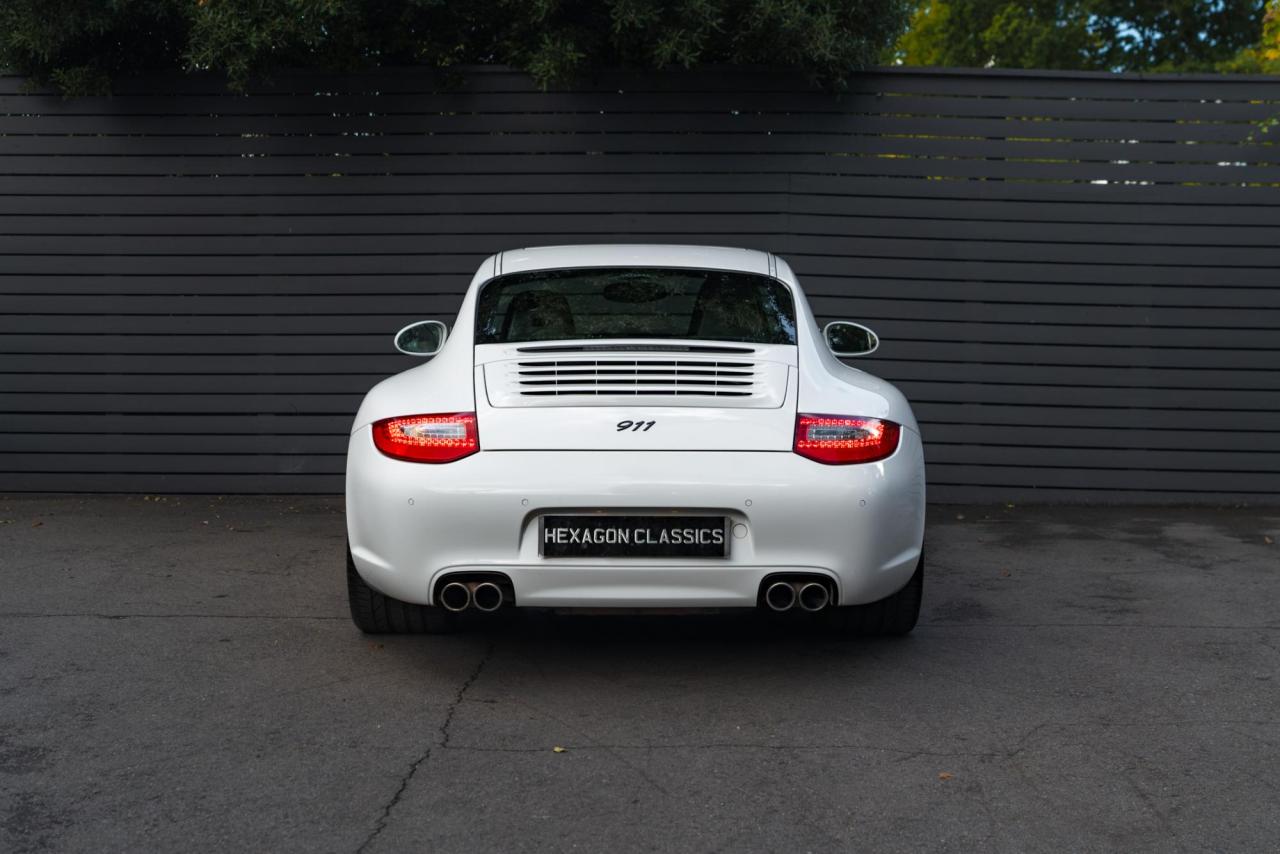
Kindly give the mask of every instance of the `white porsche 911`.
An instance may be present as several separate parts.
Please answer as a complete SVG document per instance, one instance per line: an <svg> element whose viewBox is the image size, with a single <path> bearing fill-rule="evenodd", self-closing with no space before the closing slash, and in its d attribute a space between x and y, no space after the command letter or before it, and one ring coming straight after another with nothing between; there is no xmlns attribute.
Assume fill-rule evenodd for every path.
<svg viewBox="0 0 1280 854"><path fill-rule="evenodd" d="M451 334L439 320L411 324L395 336L400 351L435 358L376 385L363 400L351 431L346 478L349 601L354 622L365 632L446 632L464 611L491 612L513 607L565 609L761 609L864 634L903 634L915 626L922 593L925 477L921 438L909 404L894 387L837 359L867 354L879 344L873 332L857 324L837 321L820 331L795 276L783 260L763 251L694 246L597 245L534 248L503 252L486 259L470 284Z"/></svg>

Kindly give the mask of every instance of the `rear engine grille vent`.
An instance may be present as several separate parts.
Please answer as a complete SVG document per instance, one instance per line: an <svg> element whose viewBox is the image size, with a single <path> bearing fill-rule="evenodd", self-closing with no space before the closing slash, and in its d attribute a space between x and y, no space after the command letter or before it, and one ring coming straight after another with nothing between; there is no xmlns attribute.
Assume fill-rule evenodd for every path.
<svg viewBox="0 0 1280 854"><path fill-rule="evenodd" d="M556 360L520 361L517 366L517 384L521 397L596 396L600 395L689 396L732 398L751 397L755 391L755 366L752 362L736 361L652 359L609 359L605 360L574 359Z"/></svg>

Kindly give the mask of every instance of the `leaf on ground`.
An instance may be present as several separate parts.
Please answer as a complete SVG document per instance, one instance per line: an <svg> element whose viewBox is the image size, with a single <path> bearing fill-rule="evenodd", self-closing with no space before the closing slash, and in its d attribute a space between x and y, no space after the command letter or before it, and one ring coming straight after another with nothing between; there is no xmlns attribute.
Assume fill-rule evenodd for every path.
<svg viewBox="0 0 1280 854"><path fill-rule="evenodd" d="M32 524L31 528L37 528L43 526L43 521L37 521Z"/></svg>
<svg viewBox="0 0 1280 854"><path fill-rule="evenodd" d="M557 745L552 748L554 753L563 753L567 751L567 748Z"/></svg>
<svg viewBox="0 0 1280 854"><path fill-rule="evenodd" d="M946 781L952 779L954 775L951 773L943 771L944 772L939 772L938 777L939 781Z"/></svg>

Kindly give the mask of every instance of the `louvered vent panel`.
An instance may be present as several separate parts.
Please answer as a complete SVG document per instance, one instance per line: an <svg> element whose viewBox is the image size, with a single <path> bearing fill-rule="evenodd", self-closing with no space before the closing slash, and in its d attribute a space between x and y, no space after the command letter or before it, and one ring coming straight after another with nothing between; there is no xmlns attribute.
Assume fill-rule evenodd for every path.
<svg viewBox="0 0 1280 854"><path fill-rule="evenodd" d="M496 406L661 404L691 406L779 407L786 393L786 366L740 358L676 358L664 355L588 358L576 355L557 359L527 358L490 364L485 368L490 400Z"/></svg>
<svg viewBox="0 0 1280 854"><path fill-rule="evenodd" d="M644 395L680 395L714 397L751 397L755 383L755 365L745 361L726 361L654 359L613 359L603 360L571 359L567 360L541 360L520 362L517 371L520 394L525 396Z"/></svg>

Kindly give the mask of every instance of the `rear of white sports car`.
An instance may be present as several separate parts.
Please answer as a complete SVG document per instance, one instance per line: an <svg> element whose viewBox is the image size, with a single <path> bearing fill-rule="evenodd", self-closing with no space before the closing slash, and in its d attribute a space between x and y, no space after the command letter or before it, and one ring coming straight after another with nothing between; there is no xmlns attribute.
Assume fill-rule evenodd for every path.
<svg viewBox="0 0 1280 854"><path fill-rule="evenodd" d="M909 632L920 604L925 473L918 429L905 400L893 387L832 357L788 268L769 254L742 250L627 246L550 248L502 254L487 261L474 280L449 340L431 362L382 382L366 397L352 431L347 467L348 577L353 619L366 632L446 630L459 614L519 607L570 609L754 608L835 622L865 632Z"/></svg>

